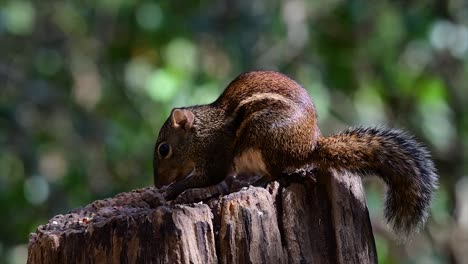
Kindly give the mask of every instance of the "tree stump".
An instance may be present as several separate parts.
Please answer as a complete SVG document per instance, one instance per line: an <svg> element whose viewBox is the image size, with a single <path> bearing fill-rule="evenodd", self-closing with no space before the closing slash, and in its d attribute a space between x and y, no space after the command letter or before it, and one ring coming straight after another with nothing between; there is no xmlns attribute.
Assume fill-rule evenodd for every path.
<svg viewBox="0 0 468 264"><path fill-rule="evenodd" d="M267 188L250 187L204 203L181 205L163 205L161 194L154 188L146 188L118 195L113 198L97 201L82 208L74 209L69 214L55 216L45 225L39 226L36 232L31 234L29 242L28 263L301 263L377 263L377 258L373 235L360 178L354 174L333 172L309 173L305 180L283 186L276 182L270 183Z"/></svg>

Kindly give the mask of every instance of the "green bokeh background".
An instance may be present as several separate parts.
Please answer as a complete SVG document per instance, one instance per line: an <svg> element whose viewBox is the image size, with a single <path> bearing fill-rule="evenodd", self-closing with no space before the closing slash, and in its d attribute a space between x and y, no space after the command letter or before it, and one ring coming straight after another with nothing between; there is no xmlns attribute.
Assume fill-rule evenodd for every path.
<svg viewBox="0 0 468 264"><path fill-rule="evenodd" d="M154 142L161 124L173 107L212 102L233 78L242 72L255 69L269 69L281 71L301 83L309 92L317 106L322 134L330 134L357 124L373 125L381 124L408 129L431 150L441 177L440 186L427 227L406 244L399 244L382 220L384 186L374 179L366 182L368 203L376 239L380 263L468 263L468 114L468 4L464 1L363 1L325 0L185 1L178 0L142 1L121 0L43 1L6 1L0 1L0 213L0 263L25 263L28 234L55 215L120 192L152 185L151 162Z"/></svg>

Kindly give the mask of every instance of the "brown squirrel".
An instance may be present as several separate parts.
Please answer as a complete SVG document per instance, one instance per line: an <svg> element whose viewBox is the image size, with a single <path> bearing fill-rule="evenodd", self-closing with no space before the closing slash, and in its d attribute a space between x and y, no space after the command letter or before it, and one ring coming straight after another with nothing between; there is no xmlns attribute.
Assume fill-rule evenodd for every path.
<svg viewBox="0 0 468 264"><path fill-rule="evenodd" d="M170 116L161 128L155 147L154 160L154 178L156 187L171 184L172 193L166 193L168 199L172 199L179 195L178 200L185 202L207 198L214 194L223 194L229 190L227 176L255 175L268 180L278 179L284 173L289 173L300 167L311 165L320 169L348 170L363 175L374 174L382 178L388 186L385 210L385 217L396 232L404 236L409 235L426 221L430 204L437 185L438 176L428 151L410 136L399 130L380 128L353 128L329 137L322 137L317 124L317 114L313 103L306 90L293 80L282 74L271 71L255 71L242 74L232 81L218 99L210 104L173 109Z"/></svg>

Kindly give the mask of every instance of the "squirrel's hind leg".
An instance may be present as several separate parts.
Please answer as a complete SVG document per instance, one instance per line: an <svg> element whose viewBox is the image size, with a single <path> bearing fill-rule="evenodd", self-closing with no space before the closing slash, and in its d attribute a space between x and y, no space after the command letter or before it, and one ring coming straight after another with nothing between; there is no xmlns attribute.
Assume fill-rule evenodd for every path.
<svg viewBox="0 0 468 264"><path fill-rule="evenodd" d="M311 114L306 111L302 112L296 110L290 106L281 104L277 104L274 108L265 108L246 116L243 123L236 132L237 141L234 142L234 162L235 168L240 174L244 171L252 171L254 168L258 174L268 176L273 179L278 178L286 169L302 167L310 162L310 154L315 146L316 140L320 133L314 121L308 116Z"/></svg>

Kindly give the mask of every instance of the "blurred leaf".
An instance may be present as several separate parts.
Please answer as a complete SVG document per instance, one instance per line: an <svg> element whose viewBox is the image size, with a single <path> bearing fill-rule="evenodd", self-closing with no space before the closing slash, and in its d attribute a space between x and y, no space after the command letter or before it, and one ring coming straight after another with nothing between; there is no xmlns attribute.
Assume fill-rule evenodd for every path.
<svg viewBox="0 0 468 264"><path fill-rule="evenodd" d="M425 78L419 82L418 87L418 94L419 98L423 104L430 104L428 105L438 104L445 101L446 95L446 88L444 83L440 79L436 78Z"/></svg>
<svg viewBox="0 0 468 264"><path fill-rule="evenodd" d="M157 30L160 26L162 22L163 18L163 14L158 4L153 2L143 2L145 3L140 4L136 10L136 20L139 26L143 29L149 31L153 31Z"/></svg>
<svg viewBox="0 0 468 264"><path fill-rule="evenodd" d="M166 69L158 69L151 74L148 79L146 83L146 89L150 97L154 100L160 102L167 102L174 98L177 92L180 87L182 80L175 74L173 72Z"/></svg>
<svg viewBox="0 0 468 264"><path fill-rule="evenodd" d="M386 123L386 119L384 111L384 103L379 93L379 88L378 84L365 80L360 86L355 95L355 106L360 118L361 123L367 125L384 124Z"/></svg>
<svg viewBox="0 0 468 264"><path fill-rule="evenodd" d="M27 200L32 204L41 204L46 201L49 196L50 190L48 182L41 176L37 175L30 177L25 181L24 188L24 194Z"/></svg>
<svg viewBox="0 0 468 264"><path fill-rule="evenodd" d="M180 39L178 38L171 41L166 48L165 53L165 58L169 67L182 73L187 74L193 73L196 69L197 50L193 43L185 39Z"/></svg>
<svg viewBox="0 0 468 264"><path fill-rule="evenodd" d="M418 106L418 111L421 117L423 132L436 148L442 153L448 153L450 150L450 144L455 136L455 130L452 119L453 114L449 106L446 101L446 87L438 78L426 78L417 83L418 98L421 102Z"/></svg>
<svg viewBox="0 0 468 264"><path fill-rule="evenodd" d="M21 35L29 34L33 30L35 18L36 13L35 8L31 2L25 1L10 1L1 9L1 13L4 18L5 28L11 33Z"/></svg>

